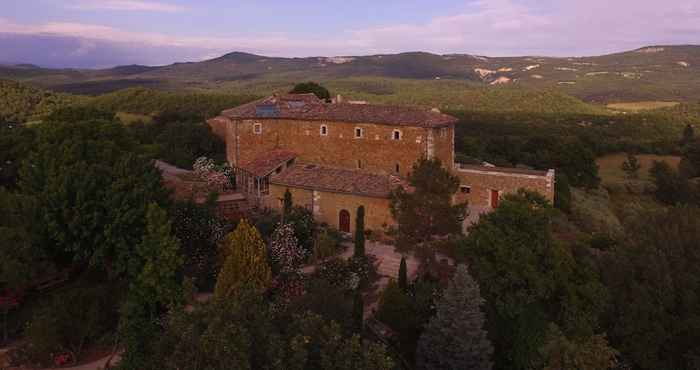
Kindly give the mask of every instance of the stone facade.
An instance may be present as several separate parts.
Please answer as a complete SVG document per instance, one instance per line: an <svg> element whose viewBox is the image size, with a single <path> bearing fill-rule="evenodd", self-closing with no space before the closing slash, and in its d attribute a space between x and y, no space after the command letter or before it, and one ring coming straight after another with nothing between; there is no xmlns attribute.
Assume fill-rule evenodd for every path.
<svg viewBox="0 0 700 370"><path fill-rule="evenodd" d="M269 151L277 149L287 149L295 152L300 161L391 174L407 176L415 162L422 157L438 157L444 164L453 163L453 151L449 149L453 144L454 136L454 126L436 128L416 127L399 127L382 124L323 121L304 121L285 119L230 119L223 116L209 121L216 133L225 139L227 146L227 159L233 165L251 161ZM357 129L361 130L361 137L356 137Z"/></svg>
<svg viewBox="0 0 700 370"><path fill-rule="evenodd" d="M388 227L394 224L389 208L389 198L372 197L343 193L289 187L281 185L270 184L270 195L263 197L265 206L274 209L281 209L285 191L289 189L292 195L294 204L302 206L312 211L316 220L327 224L341 231L340 214L344 209L349 215L349 228L352 233L355 229L355 219L358 206L365 206L365 229L381 233Z"/></svg>

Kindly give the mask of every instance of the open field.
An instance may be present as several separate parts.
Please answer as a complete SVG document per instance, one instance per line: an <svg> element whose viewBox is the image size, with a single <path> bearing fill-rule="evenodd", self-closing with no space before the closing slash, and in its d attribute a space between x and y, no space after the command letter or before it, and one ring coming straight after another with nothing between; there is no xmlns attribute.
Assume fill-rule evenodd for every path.
<svg viewBox="0 0 700 370"><path fill-rule="evenodd" d="M681 104L678 102L656 101L642 101L638 102L615 103L607 104L607 108L620 111L633 112L675 107Z"/></svg>
<svg viewBox="0 0 700 370"><path fill-rule="evenodd" d="M596 161L599 167L599 174L603 183L619 184L628 180L626 173L621 168L623 163L626 159L627 155L622 153L603 156ZM636 156L642 166L639 172L639 180L649 180L649 171L654 161L664 161L677 169L681 158L678 156L669 156L645 154Z"/></svg>

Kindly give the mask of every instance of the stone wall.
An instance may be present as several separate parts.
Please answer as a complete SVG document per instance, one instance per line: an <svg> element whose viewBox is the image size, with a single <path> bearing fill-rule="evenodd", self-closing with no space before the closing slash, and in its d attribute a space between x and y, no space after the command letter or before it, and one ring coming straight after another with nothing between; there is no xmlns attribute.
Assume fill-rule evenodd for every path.
<svg viewBox="0 0 700 370"><path fill-rule="evenodd" d="M355 169L359 167L373 172L389 174L396 173L397 165L400 175L407 176L415 162L423 156L433 155L439 158L446 164L453 162L453 142L454 130L453 126L433 129L418 127L384 125L380 124L290 120L282 119L230 120L225 117L218 117L209 121L215 133L227 142L227 156L230 163L234 164L249 161L267 151L278 148L289 150L298 154L301 161ZM355 138L355 128L362 128L363 138ZM394 130L400 131L401 140L393 140ZM261 133L256 133L255 125L260 125ZM326 125L326 134L322 135L321 128Z"/></svg>
<svg viewBox="0 0 700 370"><path fill-rule="evenodd" d="M516 192L522 188L540 193L548 200L553 203L554 199L554 171L550 171L545 175L536 175L517 173L509 173L505 171L491 171L486 167L482 170L460 169L455 167L453 173L460 178L460 188L455 197L456 202L461 202L468 201L470 208L476 208L487 209L491 207L491 191L494 190L498 191L500 197ZM468 187L468 191L464 187Z"/></svg>
<svg viewBox="0 0 700 370"><path fill-rule="evenodd" d="M354 231L355 227L355 220L357 208L361 205L365 207L365 228L377 232L385 231L386 227L394 224L389 208L389 199L369 197L351 194L329 192L296 188L289 188L285 186L270 184L270 193L263 201L266 207L278 210L282 209L282 201L286 188L291 191L294 205L303 206L313 211L316 222L324 222L337 229L339 228L339 215L341 210L347 210L350 215L350 229Z"/></svg>

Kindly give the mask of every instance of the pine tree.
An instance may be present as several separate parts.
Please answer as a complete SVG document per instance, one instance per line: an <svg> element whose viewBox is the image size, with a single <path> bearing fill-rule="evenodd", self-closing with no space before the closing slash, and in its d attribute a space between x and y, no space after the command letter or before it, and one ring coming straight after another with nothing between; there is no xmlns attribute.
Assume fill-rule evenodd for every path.
<svg viewBox="0 0 700 370"><path fill-rule="evenodd" d="M407 270L407 266L406 262L405 257L402 256L400 263L398 281L399 286L402 290L406 291L408 287Z"/></svg>
<svg viewBox="0 0 700 370"><path fill-rule="evenodd" d="M365 238L364 217L365 211L364 206L360 206L357 210L356 220L355 235L355 240L354 257L365 257Z"/></svg>
<svg viewBox="0 0 700 370"><path fill-rule="evenodd" d="M225 258L223 266L218 276L214 293L216 297L228 297L245 284L257 289L264 289L269 286L271 279L271 270L267 259L266 246L259 232L244 219L239 224L235 231L226 237L222 245L222 253Z"/></svg>
<svg viewBox="0 0 700 370"><path fill-rule="evenodd" d="M436 304L436 313L427 326L419 341L416 356L418 369L492 369L491 359L493 348L484 329L485 315L480 309L484 303L477 284L469 274L466 266L460 265L457 269L456 273L442 297Z"/></svg>

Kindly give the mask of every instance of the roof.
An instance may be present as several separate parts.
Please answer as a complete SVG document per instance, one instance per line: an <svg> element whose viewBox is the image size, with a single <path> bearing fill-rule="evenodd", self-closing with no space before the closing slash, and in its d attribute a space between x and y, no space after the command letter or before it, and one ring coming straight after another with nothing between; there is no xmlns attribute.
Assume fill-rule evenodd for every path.
<svg viewBox="0 0 700 370"><path fill-rule="evenodd" d="M238 167L243 169L258 177L263 177L268 175L281 165L292 159L296 158L296 154L290 151L279 149L266 152L250 161L241 163Z"/></svg>
<svg viewBox="0 0 700 370"><path fill-rule="evenodd" d="M363 171L337 168L305 163L297 163L279 174L273 175L270 182L273 184L294 187L333 192L354 194L375 197L388 198L391 191L397 187L403 185L403 180L396 176L376 174Z"/></svg>
<svg viewBox="0 0 700 370"><path fill-rule="evenodd" d="M549 175L549 171L534 170L530 169L518 168L511 168L490 166L476 165L471 165L459 163L456 163L457 169L460 170L467 170L483 172L493 172L507 174L514 174L523 175L538 176L545 177Z"/></svg>
<svg viewBox="0 0 700 370"><path fill-rule="evenodd" d="M235 108L223 111L221 115L234 119L253 119L257 118L278 119L315 120L361 123L371 123L406 126L429 127L440 127L449 125L459 121L454 117L435 110L416 107L366 104L327 103L312 94L289 94L280 96L275 95L245 104Z"/></svg>

